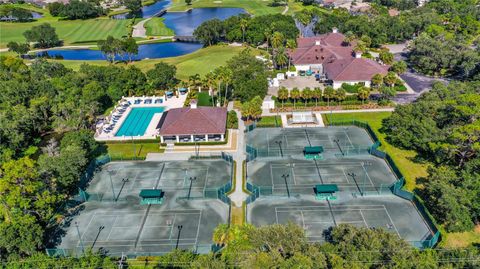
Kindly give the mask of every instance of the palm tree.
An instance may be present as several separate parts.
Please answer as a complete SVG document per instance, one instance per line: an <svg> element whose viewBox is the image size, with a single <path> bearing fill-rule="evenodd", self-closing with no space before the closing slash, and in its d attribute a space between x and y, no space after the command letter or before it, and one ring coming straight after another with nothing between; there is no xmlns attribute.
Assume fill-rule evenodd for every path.
<svg viewBox="0 0 480 269"><path fill-rule="evenodd" d="M335 91L333 87L329 86L327 86L324 90L323 95L326 99L327 97L327 106L329 106L329 103L330 99L334 98L335 96Z"/></svg>
<svg viewBox="0 0 480 269"><path fill-rule="evenodd" d="M301 96L305 103L305 107L307 107L307 101L312 98L312 90L308 87L307 87L303 89L301 93Z"/></svg>
<svg viewBox="0 0 480 269"><path fill-rule="evenodd" d="M284 42L284 35L280 32L274 32L271 39L272 47L274 48L278 48L282 46Z"/></svg>
<svg viewBox="0 0 480 269"><path fill-rule="evenodd" d="M316 86L312 92L312 98L315 98L316 102L316 106L318 106L318 99L322 98L322 92L321 88L317 87Z"/></svg>
<svg viewBox="0 0 480 269"><path fill-rule="evenodd" d="M298 88L296 87L294 88L290 91L290 98L293 99L294 103L294 108L296 108L296 100L300 98L300 92Z"/></svg>
<svg viewBox="0 0 480 269"><path fill-rule="evenodd" d="M392 88L393 88L393 85L394 87L396 80L397 82L397 78L395 73L390 71L387 75L383 78L384 82Z"/></svg>
<svg viewBox="0 0 480 269"><path fill-rule="evenodd" d="M346 91L342 88L341 88L337 90L335 96L336 99L339 103L346 99Z"/></svg>
<svg viewBox="0 0 480 269"><path fill-rule="evenodd" d="M233 73L231 69L227 68L225 68L223 74L223 78L225 85L224 103L224 106L228 105L227 104L227 98L228 88L229 84L232 80Z"/></svg>
<svg viewBox="0 0 480 269"><path fill-rule="evenodd" d="M376 74L372 77L371 82L375 87L378 87L382 85L383 83L383 76L380 74Z"/></svg>
<svg viewBox="0 0 480 269"><path fill-rule="evenodd" d="M207 83L209 90L210 95L211 93L212 101L212 106L215 106L214 98L215 92L213 86L215 82L215 75L211 70L210 72L206 74L205 79L207 82Z"/></svg>
<svg viewBox="0 0 480 269"><path fill-rule="evenodd" d="M269 46L269 42L272 35L272 29L269 27L267 27L264 32L264 35L266 39L267 49L267 54L268 52Z"/></svg>
<svg viewBox="0 0 480 269"><path fill-rule="evenodd" d="M358 94L357 92L358 97L362 100L362 106L364 103L364 101L368 99L370 94L370 89L366 87L360 87L358 90Z"/></svg>
<svg viewBox="0 0 480 269"><path fill-rule="evenodd" d="M277 50L277 51L275 55L275 64L276 64L278 68L278 66L282 67L287 64L288 58L288 57L286 53L285 48L281 47Z"/></svg>
<svg viewBox="0 0 480 269"><path fill-rule="evenodd" d="M218 67L213 71L215 75L215 80L218 86L217 89L218 99L217 103L221 104L222 99L221 96L221 85L224 80L224 78L225 76L223 67Z"/></svg>
<svg viewBox="0 0 480 269"><path fill-rule="evenodd" d="M345 33L345 39L343 41L344 45L348 46L352 45L351 44L355 39L356 38L354 34L352 33L354 32L348 31L349 32Z"/></svg>
<svg viewBox="0 0 480 269"><path fill-rule="evenodd" d="M297 47L296 42L294 39L293 39L288 39L286 43L286 48L290 50L292 50ZM289 55L287 55L288 57L288 70L290 70L291 59Z"/></svg>
<svg viewBox="0 0 480 269"><path fill-rule="evenodd" d="M189 86L190 87L199 89L197 87L199 86L200 80L200 76L197 72L197 74L189 76L188 80Z"/></svg>
<svg viewBox="0 0 480 269"><path fill-rule="evenodd" d="M289 93L287 88L283 87L281 87L278 92L278 99L282 100L282 109L284 106L284 102L287 98L288 100Z"/></svg>
<svg viewBox="0 0 480 269"><path fill-rule="evenodd" d="M243 19L240 20L240 27L242 31L242 43L246 42L245 41L245 32L248 26L248 20L243 18Z"/></svg>

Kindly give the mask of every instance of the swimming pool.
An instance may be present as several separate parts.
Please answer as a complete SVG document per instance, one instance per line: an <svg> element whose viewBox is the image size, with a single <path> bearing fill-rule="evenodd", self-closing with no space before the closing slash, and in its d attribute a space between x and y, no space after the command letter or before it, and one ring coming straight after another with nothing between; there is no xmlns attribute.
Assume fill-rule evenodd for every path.
<svg viewBox="0 0 480 269"><path fill-rule="evenodd" d="M135 108L132 108L130 112L125 120L122 125L116 133L115 136L143 136L155 113L160 113L164 111L164 107L139 107Z"/></svg>

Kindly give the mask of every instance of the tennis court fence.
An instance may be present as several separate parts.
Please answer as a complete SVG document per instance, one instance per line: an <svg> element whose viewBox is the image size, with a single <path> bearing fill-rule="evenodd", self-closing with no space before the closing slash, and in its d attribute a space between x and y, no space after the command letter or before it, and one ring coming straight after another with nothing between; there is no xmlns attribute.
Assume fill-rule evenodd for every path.
<svg viewBox="0 0 480 269"><path fill-rule="evenodd" d="M405 185L405 179L402 173L389 154L380 150L381 143L374 131L368 123L352 119L335 120L327 114L328 124L333 126L350 125L354 125L365 129L374 142L370 150L370 154L385 160L388 165L397 178L397 181L389 187L391 192L396 195L411 202L419 213L420 213L427 224L431 232L430 236L424 240L410 242L416 247L421 249L434 247L438 242L441 236L440 230L438 229L438 225L435 220L426 207L424 201L414 191L413 193L403 189Z"/></svg>

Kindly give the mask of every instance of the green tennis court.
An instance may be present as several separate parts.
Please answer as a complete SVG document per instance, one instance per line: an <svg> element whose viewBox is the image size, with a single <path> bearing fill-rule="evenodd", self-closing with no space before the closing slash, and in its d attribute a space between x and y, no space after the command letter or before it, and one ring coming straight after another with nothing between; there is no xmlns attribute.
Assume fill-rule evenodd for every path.
<svg viewBox="0 0 480 269"><path fill-rule="evenodd" d="M397 180L386 163L380 159L370 155L363 156L354 156L335 160L331 159L320 161L297 159L292 158L288 159L264 161L255 161L247 163L248 182L260 188L260 194L269 195L286 196L288 187L290 194L314 194L313 189L316 184L334 184L338 185L339 190L361 195L364 192L390 192L389 187Z"/></svg>
<svg viewBox="0 0 480 269"><path fill-rule="evenodd" d="M112 256L120 256L124 254L134 256L148 256L165 254L177 248L203 253L211 252L213 231L220 224L228 222L229 213L229 204L219 197L219 189L231 188L231 164L223 159L209 159L207 160L173 161L165 162L111 162L99 168L83 194L87 201L79 206L76 211L65 223L63 228L64 234L58 247L59 251L77 255L89 249L101 250ZM141 204L140 191L159 190L164 194L162 203L150 204Z"/></svg>
<svg viewBox="0 0 480 269"><path fill-rule="evenodd" d="M161 113L164 111L164 107L136 107L131 109L127 117L122 124L120 128L116 133L115 136L143 136L155 113Z"/></svg>
<svg viewBox="0 0 480 269"><path fill-rule="evenodd" d="M297 224L304 229L307 237L309 241L318 242L324 242L329 228L342 224L346 224L373 229L383 229L413 243L427 238L433 234L422 217L411 203L397 196L391 195L389 196L375 196L359 199L354 199L346 197L336 201L330 202L331 206L328 205L326 201L317 201L313 197L309 198L305 196L298 197L294 199L278 198L274 199L266 198L259 198L253 203L247 205L247 221L253 225L282 224L292 222Z"/></svg>
<svg viewBox="0 0 480 269"><path fill-rule="evenodd" d="M88 198L107 202L115 200L119 201L126 200L133 202L138 201L138 193L143 189L151 189L156 188L168 192L183 193L184 197L190 192L191 197L196 198L202 198L210 193L214 193L220 188L230 182L230 164L222 160L193 160L189 161L153 162L114 162L104 165L101 170L97 172L95 176L87 190Z"/></svg>
<svg viewBox="0 0 480 269"><path fill-rule="evenodd" d="M256 157L296 157L303 156L303 151L304 147L313 146L322 146L325 151L324 155L328 157L334 157L337 155L368 154L368 149L373 145L373 141L364 129L354 126L333 126L326 128L291 128L287 129L279 128L258 128L251 131L246 134L247 147L255 150ZM247 153L250 153L247 148Z"/></svg>

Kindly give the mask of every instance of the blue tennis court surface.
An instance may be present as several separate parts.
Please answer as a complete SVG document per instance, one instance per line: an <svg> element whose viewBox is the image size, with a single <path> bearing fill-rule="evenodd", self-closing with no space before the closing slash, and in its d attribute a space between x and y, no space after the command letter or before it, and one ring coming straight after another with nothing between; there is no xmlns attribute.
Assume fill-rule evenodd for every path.
<svg viewBox="0 0 480 269"><path fill-rule="evenodd" d="M143 136L155 113L160 113L164 111L164 107L139 107L137 108L133 108L130 112L120 128L114 136Z"/></svg>

